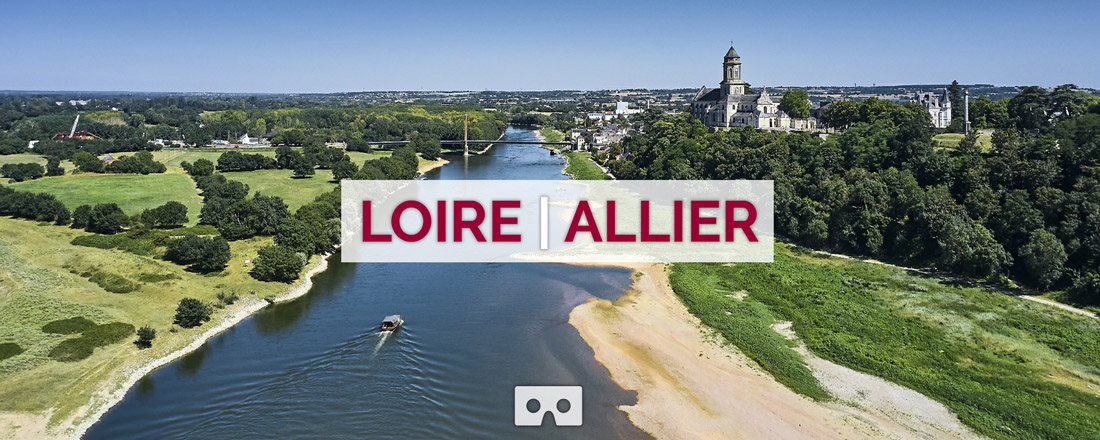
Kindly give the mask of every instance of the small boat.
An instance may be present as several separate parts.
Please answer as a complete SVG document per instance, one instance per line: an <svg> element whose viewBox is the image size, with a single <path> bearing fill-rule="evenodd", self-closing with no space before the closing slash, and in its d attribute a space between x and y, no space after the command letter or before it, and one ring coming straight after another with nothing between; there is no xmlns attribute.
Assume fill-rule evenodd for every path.
<svg viewBox="0 0 1100 440"><path fill-rule="evenodd" d="M403 324L403 320L400 315L390 315L385 317L381 325L380 330L384 332L388 332L396 330Z"/></svg>

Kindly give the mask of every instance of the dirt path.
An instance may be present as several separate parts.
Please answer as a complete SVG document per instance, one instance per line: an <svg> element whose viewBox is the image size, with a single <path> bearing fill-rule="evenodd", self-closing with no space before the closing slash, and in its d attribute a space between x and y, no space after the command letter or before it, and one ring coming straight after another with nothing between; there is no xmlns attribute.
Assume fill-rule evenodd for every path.
<svg viewBox="0 0 1100 440"><path fill-rule="evenodd" d="M814 361L814 369L828 374L823 383L827 388L850 391L836 394L839 401L821 404L794 393L760 370L740 352L726 344L719 344L720 337L705 329L670 290L664 265L628 265L644 275L636 279L632 292L613 304L604 300L593 300L574 309L569 321L594 350L596 359L608 369L613 380L625 389L638 391L638 404L621 407L636 425L660 439L761 438L787 439L860 438L970 438L973 434L950 424L959 422L945 409L937 413L937 402L894 384L835 365L830 366ZM888 406L883 411L867 411L865 407ZM945 415L948 423L934 417Z"/></svg>

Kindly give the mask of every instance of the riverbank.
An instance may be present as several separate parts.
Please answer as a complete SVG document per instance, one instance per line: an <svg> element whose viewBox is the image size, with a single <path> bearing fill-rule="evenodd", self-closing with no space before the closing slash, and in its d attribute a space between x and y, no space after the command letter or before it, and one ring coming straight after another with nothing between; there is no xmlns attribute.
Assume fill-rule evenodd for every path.
<svg viewBox="0 0 1100 440"><path fill-rule="evenodd" d="M976 438L940 404L903 387L847 369L815 357L808 359L817 374L829 378L822 385L844 401L817 403L786 388L706 327L685 308L669 285L666 265L657 264L622 265L636 271L633 289L614 303L594 299L572 310L569 321L594 351L596 360L607 368L612 379L625 389L637 391L637 403L620 407L638 427L661 439L668 438ZM860 392L837 392L852 389Z"/></svg>
<svg viewBox="0 0 1100 440"><path fill-rule="evenodd" d="M125 397L129 390L140 380L155 370L172 362L200 348L209 340L273 303L291 301L308 293L313 284L312 277L327 269L331 254L321 256L309 266L303 276L288 288L286 292L271 299L250 298L239 301L226 309L219 319L203 332L193 337L190 342L183 347L167 351L164 355L146 362L140 365L120 368L119 378L106 381L118 385L106 387L90 403L78 410L73 420L81 420L71 432L63 433L64 438L78 439L108 411Z"/></svg>
<svg viewBox="0 0 1100 440"><path fill-rule="evenodd" d="M420 163L417 170L418 175L422 175L434 169L441 167L446 164L450 163L450 161L441 157L433 161L428 161L422 158L420 159Z"/></svg>

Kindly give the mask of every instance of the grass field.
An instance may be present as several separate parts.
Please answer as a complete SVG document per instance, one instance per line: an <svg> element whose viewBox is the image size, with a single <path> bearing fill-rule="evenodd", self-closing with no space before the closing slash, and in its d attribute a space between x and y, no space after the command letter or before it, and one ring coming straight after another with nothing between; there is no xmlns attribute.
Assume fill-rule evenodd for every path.
<svg viewBox="0 0 1100 440"><path fill-rule="evenodd" d="M216 164L219 157L231 149L168 149L153 152L155 160L162 162L169 168L180 168L180 163L184 161L193 162L199 159L204 158ZM352 161L360 166L364 160L375 159L389 156L393 153L388 150L378 150L371 153L352 151L346 152ZM246 154L260 154L270 157L275 157L275 148L246 148L234 150Z"/></svg>
<svg viewBox="0 0 1100 440"><path fill-rule="evenodd" d="M577 180L606 180L610 178L591 159L590 153L582 152L567 151L563 153L568 161L565 172L573 176Z"/></svg>
<svg viewBox="0 0 1100 440"><path fill-rule="evenodd" d="M945 404L976 431L994 438L1100 438L1100 324L1096 320L982 289L951 286L936 279L912 275L900 269L821 256L779 245L774 263L722 265L674 264L671 279L675 290L696 317L717 330L789 388L812 397L820 397L820 387L785 339L776 337L770 326L780 320L793 322L793 330L815 354L842 365L904 385Z"/></svg>
<svg viewBox="0 0 1100 440"><path fill-rule="evenodd" d="M940 147L949 148L955 148L965 136L964 134L956 133L943 133L934 136L933 139L937 142ZM984 152L988 152L991 148L991 135L987 134L979 134L977 141L978 144Z"/></svg>
<svg viewBox="0 0 1100 440"><path fill-rule="evenodd" d="M0 361L0 411L37 412L53 409L53 421L65 420L77 408L88 403L93 392L116 375L121 364L134 365L162 355L168 350L181 347L203 328L172 331L172 318L176 304L185 296L213 302L219 292L236 292L243 298L261 298L286 292L287 284L259 282L250 277L244 259L254 259L258 249L272 241L269 237L231 242L232 259L224 272L206 275L189 272L182 267L165 261L120 251L70 245L70 240L85 233L61 226L41 225L31 221L0 218L0 323L0 344L15 343L26 351ZM59 362L48 359L47 354L60 343L73 336L47 333L41 328L48 322L82 316L99 324L117 321L137 327L149 325L157 331L153 349L139 350L128 340L95 349L91 357L75 362ZM129 293L110 293L80 274L94 270L124 277L138 284L138 289Z"/></svg>
<svg viewBox="0 0 1100 440"><path fill-rule="evenodd" d="M279 196L285 201L292 212L299 207L314 200L318 195L332 190L338 185L332 181L331 170L318 169L312 178L296 179L292 177L293 171L272 169L241 172L232 172L222 173L227 179L239 181L248 185L250 189L250 194L254 195L258 192L270 196Z"/></svg>
<svg viewBox="0 0 1100 440"><path fill-rule="evenodd" d="M71 210L83 204L93 205L97 203L115 202L129 215L139 214L142 210L159 206L168 201L177 201L183 203L188 209L189 224L196 224L201 207L201 199L189 175L174 173L144 175L118 174L84 174L42 178L9 185L14 189L28 191L50 193L59 199Z"/></svg>
<svg viewBox="0 0 1100 440"><path fill-rule="evenodd" d="M6 164L25 163L37 163L45 167L47 162L46 157L38 154L22 153L21 154L7 155L0 155L0 167ZM76 167L68 160L60 161L60 166L64 168L67 173L71 173ZM0 183L11 183L10 179L4 178L0 178Z"/></svg>

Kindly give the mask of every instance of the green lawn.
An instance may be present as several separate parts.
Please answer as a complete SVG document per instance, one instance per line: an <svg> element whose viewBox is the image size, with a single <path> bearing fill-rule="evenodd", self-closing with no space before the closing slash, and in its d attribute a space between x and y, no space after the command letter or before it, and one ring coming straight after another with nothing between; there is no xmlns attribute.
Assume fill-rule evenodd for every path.
<svg viewBox="0 0 1100 440"><path fill-rule="evenodd" d="M559 142L565 139L565 134L553 128L549 127L543 127L539 129L539 133L546 141L551 142Z"/></svg>
<svg viewBox="0 0 1100 440"><path fill-rule="evenodd" d="M734 265L674 264L670 278L673 288L695 315L722 334L786 386L812 397L819 397L820 386L793 350L769 328L778 321L792 321L792 328L814 353L830 361L904 385L947 405L967 425L992 438L1100 438L1100 322L1021 299L977 288L964 288L881 265L824 257L778 244L774 264L740 263Z"/></svg>
<svg viewBox="0 0 1100 440"><path fill-rule="evenodd" d="M590 153L584 152L579 152L567 151L563 153L568 161L565 172L578 180L606 180L610 177L604 173L591 159Z"/></svg>
<svg viewBox="0 0 1100 440"><path fill-rule="evenodd" d="M168 201L178 201L188 207L189 225L197 222L201 206L201 199L189 175L172 173L168 174L133 175L129 174L84 174L42 178L9 185L14 189L28 191L50 193L59 199L71 210L83 204L93 205L97 203L115 202L129 215L139 214L142 210L159 206Z"/></svg>
<svg viewBox="0 0 1100 440"><path fill-rule="evenodd" d="M88 234L64 226L42 225L37 222L2 217L0 221L0 324L0 344L15 343L24 351L0 361L0 412L51 413L54 424L65 420L106 384L116 383L127 369L184 346L196 335L210 327L209 322L198 329L180 329L172 324L174 310L181 297L191 297L214 303L219 292L236 292L243 301L259 301L270 295L280 295L286 292L287 284L255 281L247 272L252 268L244 263L246 259L255 259L258 249L272 242L270 236L231 242L232 259L223 272L205 275L187 271L184 267L161 260L122 251L71 245L73 238ZM97 348L88 358L74 362L59 362L49 358L50 351L72 336L47 333L41 328L49 322L76 317L90 319L96 323L119 322L137 327L148 325L157 330L152 349L139 350L130 342L135 338ZM109 293L85 275L97 272L123 277L137 284L137 290L127 293ZM4 430L12 427L0 426L0 437L7 438ZM215 319L223 312L216 308Z"/></svg>
<svg viewBox="0 0 1100 440"><path fill-rule="evenodd" d="M222 173L227 179L239 181L249 186L251 196L258 192L283 198L292 212L301 206L314 200L318 195L330 191L338 185L332 181L331 170L318 169L312 178L297 179L291 177L294 171L273 169L242 172L230 172Z"/></svg>
<svg viewBox="0 0 1100 440"><path fill-rule="evenodd" d="M933 136L933 140L937 142L940 147L949 148L955 148L965 136L964 134L956 133L944 133ZM985 134L979 134L978 137L977 142L983 151L989 151L991 148L991 135Z"/></svg>

